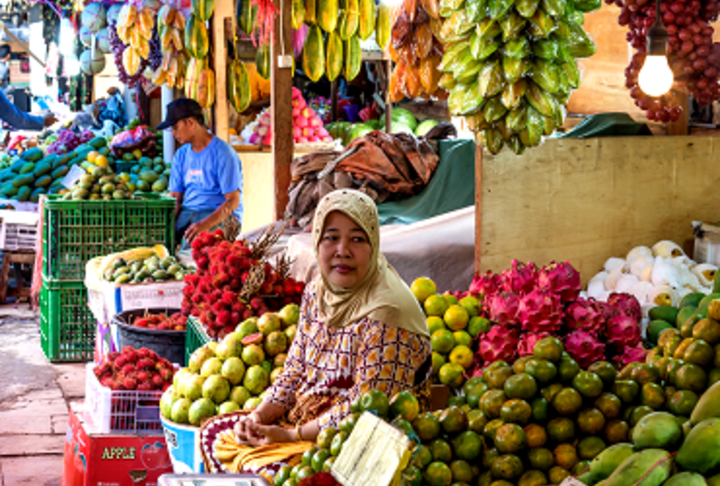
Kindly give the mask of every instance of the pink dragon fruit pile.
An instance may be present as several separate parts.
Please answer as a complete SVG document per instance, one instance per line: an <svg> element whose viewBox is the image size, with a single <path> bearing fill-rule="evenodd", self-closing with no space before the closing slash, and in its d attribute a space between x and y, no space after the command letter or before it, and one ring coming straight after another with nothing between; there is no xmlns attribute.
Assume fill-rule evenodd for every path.
<svg viewBox="0 0 720 486"><path fill-rule="evenodd" d="M541 268L532 263L524 263L514 260L510 268L500 274L487 273L475 276L468 291L481 302L484 313L494 324L490 331L479 336L478 355L486 363L500 360L511 362L520 357L532 354L533 344L550 334L563 340L567 352L584 368L596 361L613 359L620 368L633 361L643 361L646 353L641 344L641 307L633 295L617 293L611 296L607 303L579 297L581 286L580 273L569 263L553 263Z"/></svg>

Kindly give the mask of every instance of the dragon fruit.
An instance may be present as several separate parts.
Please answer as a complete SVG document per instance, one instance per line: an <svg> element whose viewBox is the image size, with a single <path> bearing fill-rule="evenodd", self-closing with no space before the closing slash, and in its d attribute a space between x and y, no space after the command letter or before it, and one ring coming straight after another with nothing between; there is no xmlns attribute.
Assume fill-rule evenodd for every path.
<svg viewBox="0 0 720 486"><path fill-rule="evenodd" d="M566 350L570 355L582 368L586 368L596 361L604 360L604 355L605 345L598 341L597 335L591 332L582 330L577 330L568 334L565 338L565 346Z"/></svg>
<svg viewBox="0 0 720 486"><path fill-rule="evenodd" d="M538 270L534 263L530 262L526 264L522 263L514 259L511 263L512 268L504 271L501 278L503 288L506 292L510 292L523 295L530 292L535 288L538 276Z"/></svg>
<svg viewBox="0 0 720 486"><path fill-rule="evenodd" d="M618 367L623 368L627 365L633 362L644 362L648 351L642 347L641 344L634 347L628 347L624 348L623 353L616 356L615 359Z"/></svg>
<svg viewBox="0 0 720 486"><path fill-rule="evenodd" d="M536 343L540 340L551 335L547 332L541 332L539 333L524 333L520 339L518 346L518 352L520 357L528 356L533 354L533 348Z"/></svg>
<svg viewBox="0 0 720 486"><path fill-rule="evenodd" d="M612 293L608 299L608 304L609 304L619 311L632 318L638 323L642 318L642 312L641 307L637 299L633 295L625 293Z"/></svg>
<svg viewBox="0 0 720 486"><path fill-rule="evenodd" d="M491 320L499 324L506 324L511 325L517 323L517 318L519 302L519 298L516 294L504 292L500 293L497 293L486 299L486 304L488 308L489 315Z"/></svg>
<svg viewBox="0 0 720 486"><path fill-rule="evenodd" d="M545 331L550 332L558 331L561 327L563 316L563 311L562 304L558 295L552 293L548 290L536 289L521 298L518 308L517 315L524 331L537 332Z"/></svg>
<svg viewBox="0 0 720 486"><path fill-rule="evenodd" d="M560 295L562 302L570 302L576 300L581 290L581 283L580 274L569 262L559 263L554 262L544 267L540 272L537 281L540 288L547 289L556 294Z"/></svg>
<svg viewBox="0 0 720 486"><path fill-rule="evenodd" d="M499 324L494 326L486 333L481 336L479 346L479 354L486 363L489 363L500 360L505 361L509 363L515 360L517 356L518 339L519 335L518 331L509 325L505 324Z"/></svg>
<svg viewBox="0 0 720 486"><path fill-rule="evenodd" d="M482 297L487 297L496 293L500 289L501 281L500 276L489 271L482 276L476 273L470 285L469 290L470 294Z"/></svg>
<svg viewBox="0 0 720 486"><path fill-rule="evenodd" d="M569 328L575 330L579 329L599 333L604 330L606 321L603 309L593 299L589 300L580 298L566 308L566 323Z"/></svg>
<svg viewBox="0 0 720 486"><path fill-rule="evenodd" d="M606 341L619 351L626 347L630 347L638 345L641 339L641 329L637 320L633 317L623 313L618 313L608 321L605 333Z"/></svg>

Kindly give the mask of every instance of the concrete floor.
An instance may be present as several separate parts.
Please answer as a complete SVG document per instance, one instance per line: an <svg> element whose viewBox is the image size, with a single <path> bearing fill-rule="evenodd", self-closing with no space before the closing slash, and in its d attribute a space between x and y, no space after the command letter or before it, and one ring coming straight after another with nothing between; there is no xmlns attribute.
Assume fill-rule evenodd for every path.
<svg viewBox="0 0 720 486"><path fill-rule="evenodd" d="M45 357L41 349L38 316L26 305L14 306L0 306L0 486L60 486L65 437L68 419L67 402L84 398L85 365L81 363L65 364L51 364Z"/></svg>

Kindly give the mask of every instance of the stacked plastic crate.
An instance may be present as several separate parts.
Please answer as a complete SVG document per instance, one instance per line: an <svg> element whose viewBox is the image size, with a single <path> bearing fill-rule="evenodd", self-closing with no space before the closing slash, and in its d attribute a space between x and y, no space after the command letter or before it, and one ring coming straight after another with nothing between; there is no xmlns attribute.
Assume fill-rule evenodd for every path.
<svg viewBox="0 0 720 486"><path fill-rule="evenodd" d="M143 246L164 245L168 248L174 248L174 218L175 200L171 197L147 195L133 200L64 200L59 196L48 196L43 207L43 284L40 296L41 322L41 342L46 357L53 362L88 361L93 359L96 331L95 319L87 304L87 292L84 282L86 264L92 258Z"/></svg>

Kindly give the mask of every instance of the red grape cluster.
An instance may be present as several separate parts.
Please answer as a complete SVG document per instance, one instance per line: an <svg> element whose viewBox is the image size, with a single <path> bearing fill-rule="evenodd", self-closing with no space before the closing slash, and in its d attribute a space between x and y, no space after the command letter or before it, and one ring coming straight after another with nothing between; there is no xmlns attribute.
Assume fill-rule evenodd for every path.
<svg viewBox="0 0 720 486"><path fill-rule="evenodd" d="M149 43L150 47L149 60L149 67L155 72L161 65L163 61L163 54L159 37L156 27L153 32L153 35Z"/></svg>
<svg viewBox="0 0 720 486"><path fill-rule="evenodd" d="M118 71L118 77L121 83L125 84L130 88L134 88L141 77L145 69L149 64L147 60L141 58L141 63L137 73L131 77L126 71L123 65L122 59L124 50L127 48L126 44L117 36L116 23L112 22L108 28L109 36L109 41L114 60Z"/></svg>
<svg viewBox="0 0 720 486"><path fill-rule="evenodd" d="M713 28L708 24L717 20L720 10L720 1L716 0L705 1L697 0L661 0L660 7L662 21L668 32L668 60L676 81L685 85L692 96L701 105L707 105L720 98L720 85L717 80L720 69L720 44L712 42ZM650 97L643 92L638 85L638 75L645 61L647 31L655 22L655 2L651 0L605 0L609 4L614 4L622 9L618 21L621 26L628 26L630 30L627 35L627 41L637 50L625 71L626 85L637 106L646 111L649 119L662 122L674 121L678 119L682 111L673 98L672 94L667 94L660 97Z"/></svg>
<svg viewBox="0 0 720 486"><path fill-rule="evenodd" d="M46 154L64 154L73 151L78 146L91 140L95 136L91 130L83 130L82 132L78 133L70 129L60 129L57 135L57 140L55 140L49 144L46 150Z"/></svg>

